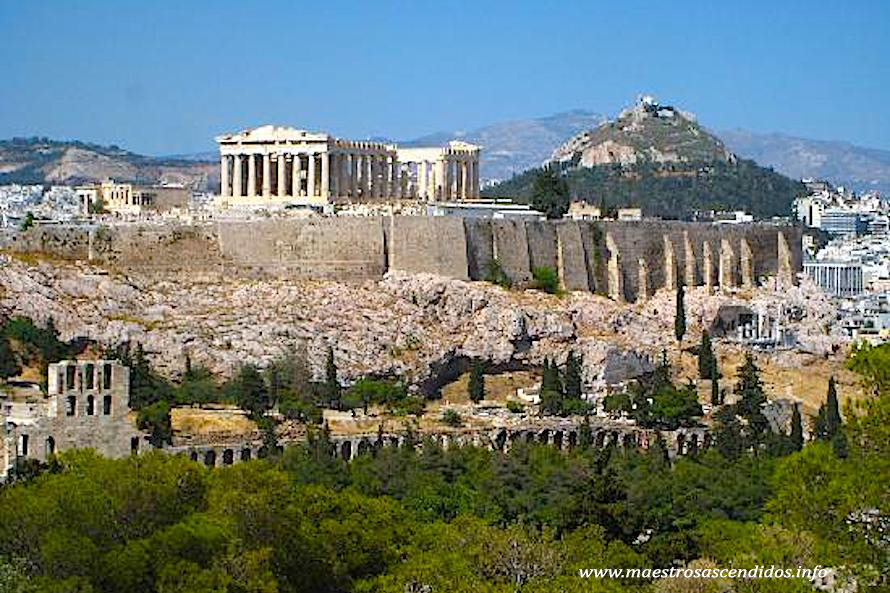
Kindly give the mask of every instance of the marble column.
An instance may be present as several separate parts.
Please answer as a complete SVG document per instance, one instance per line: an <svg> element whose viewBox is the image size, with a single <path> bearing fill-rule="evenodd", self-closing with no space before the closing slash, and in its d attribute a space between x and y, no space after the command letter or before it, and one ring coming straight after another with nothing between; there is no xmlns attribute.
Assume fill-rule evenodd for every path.
<svg viewBox="0 0 890 593"><path fill-rule="evenodd" d="M327 151L320 154L321 174L320 186L321 184L320 193L321 197L327 199L329 198L330 182L330 163L329 161L330 155Z"/></svg>
<svg viewBox="0 0 890 593"><path fill-rule="evenodd" d="M470 196L468 195L469 177L468 165L467 161L460 161L460 174L461 172L460 180L461 190L459 195L461 199L465 200Z"/></svg>
<svg viewBox="0 0 890 593"><path fill-rule="evenodd" d="M428 192L427 167L428 163L425 161L420 161L418 164L418 199L424 200L428 198Z"/></svg>
<svg viewBox="0 0 890 593"><path fill-rule="evenodd" d="M351 199L355 199L357 192L357 159L356 154L352 153L348 155L348 172L349 196Z"/></svg>
<svg viewBox="0 0 890 593"><path fill-rule="evenodd" d="M229 196L230 194L229 180L228 155L222 155L220 165L220 196Z"/></svg>
<svg viewBox="0 0 890 593"><path fill-rule="evenodd" d="M292 185L291 192L293 197L297 198L301 196L302 175L301 170L301 158L299 154L294 154L292 160Z"/></svg>
<svg viewBox="0 0 890 593"><path fill-rule="evenodd" d="M262 160L263 166L262 173L263 177L262 182L262 195L268 198L271 194L271 155L267 153L262 155Z"/></svg>
<svg viewBox="0 0 890 593"><path fill-rule="evenodd" d="M390 197L395 198L400 198L399 164L397 157L393 156L391 159L390 188Z"/></svg>
<svg viewBox="0 0 890 593"><path fill-rule="evenodd" d="M236 197L241 197L243 192L242 191L242 155L238 154L233 155L233 166L232 195Z"/></svg>
<svg viewBox="0 0 890 593"><path fill-rule="evenodd" d="M316 196L316 156L313 152L308 155L308 166L307 189L307 196L311 198Z"/></svg>
<svg viewBox="0 0 890 593"><path fill-rule="evenodd" d="M437 186L434 198L443 202L446 198L446 182L447 178L446 171L446 161L443 159L436 162L437 175L436 173L437 181Z"/></svg>
<svg viewBox="0 0 890 593"><path fill-rule="evenodd" d="M283 152L279 152L277 156L277 195L280 199L286 195L286 157Z"/></svg>
<svg viewBox="0 0 890 593"><path fill-rule="evenodd" d="M247 196L252 197L256 195L256 154L247 154L248 162L248 179Z"/></svg>
<svg viewBox="0 0 890 593"><path fill-rule="evenodd" d="M473 161L472 189L474 198L478 198L480 195L480 164L477 156Z"/></svg>
<svg viewBox="0 0 890 593"><path fill-rule="evenodd" d="M367 190L365 198L374 198L374 191L375 181L373 175L373 156L369 155L366 155L363 160L363 168L364 166L363 174L367 180L366 184Z"/></svg>
<svg viewBox="0 0 890 593"><path fill-rule="evenodd" d="M339 195L339 164L339 155L334 153L328 153L330 172L330 195L335 197Z"/></svg>

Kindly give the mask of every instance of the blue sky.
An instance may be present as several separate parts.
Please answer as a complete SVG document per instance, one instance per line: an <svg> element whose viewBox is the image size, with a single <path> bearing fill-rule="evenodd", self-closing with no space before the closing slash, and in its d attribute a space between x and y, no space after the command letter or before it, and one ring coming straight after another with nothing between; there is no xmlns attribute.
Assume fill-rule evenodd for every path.
<svg viewBox="0 0 890 593"><path fill-rule="evenodd" d="M713 129L740 127L762 132L776 131L890 149L890 119L886 107L890 85L890 1L601 2L487 1L394 2L176 1L5 1L0 2L0 56L4 74L0 90L0 137L36 135L111 143L153 155L213 149L212 135L265 123L289 124L355 138L374 136L409 138L440 130L464 130L503 120L545 115L580 107L613 115L642 91L696 113L703 124Z"/></svg>

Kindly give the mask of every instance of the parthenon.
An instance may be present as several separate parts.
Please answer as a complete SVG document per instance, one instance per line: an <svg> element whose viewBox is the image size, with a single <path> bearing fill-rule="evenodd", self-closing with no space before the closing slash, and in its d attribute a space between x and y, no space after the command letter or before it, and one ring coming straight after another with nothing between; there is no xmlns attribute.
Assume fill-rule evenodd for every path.
<svg viewBox="0 0 890 593"><path fill-rule="evenodd" d="M258 128L217 137L221 158L221 177L220 198L224 203L257 205L280 203L314 205L334 203L384 201L396 199L435 201L472 199L479 196L479 147L465 142L453 141L442 147L404 148L380 142L343 140L323 133L267 125Z"/></svg>

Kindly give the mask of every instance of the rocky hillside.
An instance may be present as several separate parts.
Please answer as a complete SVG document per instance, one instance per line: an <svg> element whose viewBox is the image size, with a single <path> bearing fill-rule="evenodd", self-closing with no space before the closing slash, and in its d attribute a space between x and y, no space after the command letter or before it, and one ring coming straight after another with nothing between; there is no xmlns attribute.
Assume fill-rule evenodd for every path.
<svg viewBox="0 0 890 593"><path fill-rule="evenodd" d="M658 358L663 349L674 350L673 324L674 294L665 290L643 304L620 304L590 293L572 293L560 298L533 291L512 291L481 282L472 283L432 276L390 273L382 281L354 284L233 279L228 277L196 279L155 274L125 276L86 264L8 259L0 264L0 318L20 314L41 322L51 315L66 339L81 335L109 345L128 339L143 344L154 364L171 377L182 371L186 355L225 376L245 362L263 364L296 346L305 346L317 375L322 376L327 345L331 345L344 380L365 376L404 376L429 393L467 369L471 359L484 359L495 369L515 370L540 366L545 357L564 359L570 348L583 355L585 380L591 386L636 375ZM799 290L778 294L762 288L754 297L756 302L774 304L788 299L805 304L808 314L797 328L810 354L788 355L787 369L798 369L809 362L822 361L839 338L823 335L833 310L826 300ZM697 339L700 319L712 319L720 305L739 301L733 296L709 296L704 288L689 288L687 295L691 339Z"/></svg>
<svg viewBox="0 0 890 593"><path fill-rule="evenodd" d="M878 190L883 194L890 194L890 151L856 146L846 142L814 140L776 133L768 134L758 134L739 129L721 132L720 136L732 150L765 166L771 167L784 174L796 179L807 178L826 179L837 185L843 185L858 191Z"/></svg>
<svg viewBox="0 0 890 593"><path fill-rule="evenodd" d="M660 105L648 96L639 100L635 106L623 110L616 120L606 122L591 130L584 131L572 137L552 154L551 161L562 163L572 162L585 167L614 164L631 165L646 163L704 162L735 162L735 156L726 149L721 141L701 128L692 115L666 105Z"/></svg>
<svg viewBox="0 0 890 593"><path fill-rule="evenodd" d="M25 183L70 184L99 181L109 178L119 181L129 181L141 183L180 183L199 191L218 188L219 180L218 163L184 160L154 158L136 154L114 146L102 146L74 141L70 142L55 141L43 138L0 140L0 183Z"/></svg>

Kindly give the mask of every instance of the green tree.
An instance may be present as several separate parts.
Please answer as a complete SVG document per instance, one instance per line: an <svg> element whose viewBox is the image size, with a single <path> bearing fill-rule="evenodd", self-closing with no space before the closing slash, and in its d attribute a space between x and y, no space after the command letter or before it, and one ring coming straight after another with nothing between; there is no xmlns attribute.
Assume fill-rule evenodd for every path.
<svg viewBox="0 0 890 593"><path fill-rule="evenodd" d="M710 399L712 406L717 406L721 404L719 380L715 375L711 380L711 394Z"/></svg>
<svg viewBox="0 0 890 593"><path fill-rule="evenodd" d="M448 426L453 427L459 427L463 426L463 420L460 414L456 410L449 408L444 411L442 415L442 422Z"/></svg>
<svg viewBox="0 0 890 593"><path fill-rule="evenodd" d="M0 333L0 379L6 380L21 373L21 367L18 362L17 358L10 346L8 339L4 333Z"/></svg>
<svg viewBox="0 0 890 593"><path fill-rule="evenodd" d="M28 211L25 216L21 224L21 230L25 231L33 227L35 223L35 218L32 212Z"/></svg>
<svg viewBox="0 0 890 593"><path fill-rule="evenodd" d="M742 426L736 415L736 411L733 406L726 406L719 409L714 416L717 426L715 433L715 446L719 453L728 459L736 459L740 457L745 448L744 438L742 432Z"/></svg>
<svg viewBox="0 0 890 593"><path fill-rule="evenodd" d="M790 434L789 437L793 451L799 451L803 448L804 442L801 414L800 415L799 405L795 404L793 410L792 414Z"/></svg>
<svg viewBox="0 0 890 593"><path fill-rule="evenodd" d="M827 442L832 442L837 434L842 430L842 421L839 410L839 406L835 379L832 375L829 379L826 402L820 406L814 424L814 436L819 440Z"/></svg>
<svg viewBox="0 0 890 593"><path fill-rule="evenodd" d="M702 379L714 379L717 374L717 360L715 355L709 333L706 329L702 333L701 342L698 351L698 361L699 377Z"/></svg>
<svg viewBox="0 0 890 593"><path fill-rule="evenodd" d="M485 382L482 364L478 361L473 361L471 368L468 383L468 393L469 399L475 403L482 401L485 397Z"/></svg>
<svg viewBox="0 0 890 593"><path fill-rule="evenodd" d="M582 362L580 357L576 357L573 351L570 351L566 360L564 376L564 388L566 398L574 400L580 400L582 396L582 387L581 366Z"/></svg>
<svg viewBox="0 0 890 593"><path fill-rule="evenodd" d="M333 350L332 346L328 346L325 368L325 389L328 400L328 405L333 408L340 409L341 405L340 399L341 391L341 387L338 378L338 372L334 358Z"/></svg>
<svg viewBox="0 0 890 593"><path fill-rule="evenodd" d="M678 342L681 342L686 332L686 315L684 297L685 290L682 282L678 286L676 293L676 306L674 330L675 330L675 336Z"/></svg>
<svg viewBox="0 0 890 593"><path fill-rule="evenodd" d="M738 396L737 411L740 416L747 420L749 435L752 445L761 442L763 436L769 428L768 422L762 411L762 406L767 402L760 377L760 373L752 355L749 351L746 355L744 363L740 366L737 373L738 379L735 388L735 392Z"/></svg>
<svg viewBox="0 0 890 593"><path fill-rule="evenodd" d="M546 166L534 172L531 188L531 197L529 203L535 209L545 214L548 219L559 219L568 211L570 199L569 187L563 175L556 166Z"/></svg>
<svg viewBox="0 0 890 593"><path fill-rule="evenodd" d="M166 444L172 444L172 428L169 404L165 401L159 401L142 407L137 416L137 425L139 429L149 432L149 441L155 448L161 448Z"/></svg>
<svg viewBox="0 0 890 593"><path fill-rule="evenodd" d="M248 412L255 419L262 417L271 406L271 399L266 384L256 366L249 364L245 364L240 368L238 373L226 387L227 391L240 408Z"/></svg>

